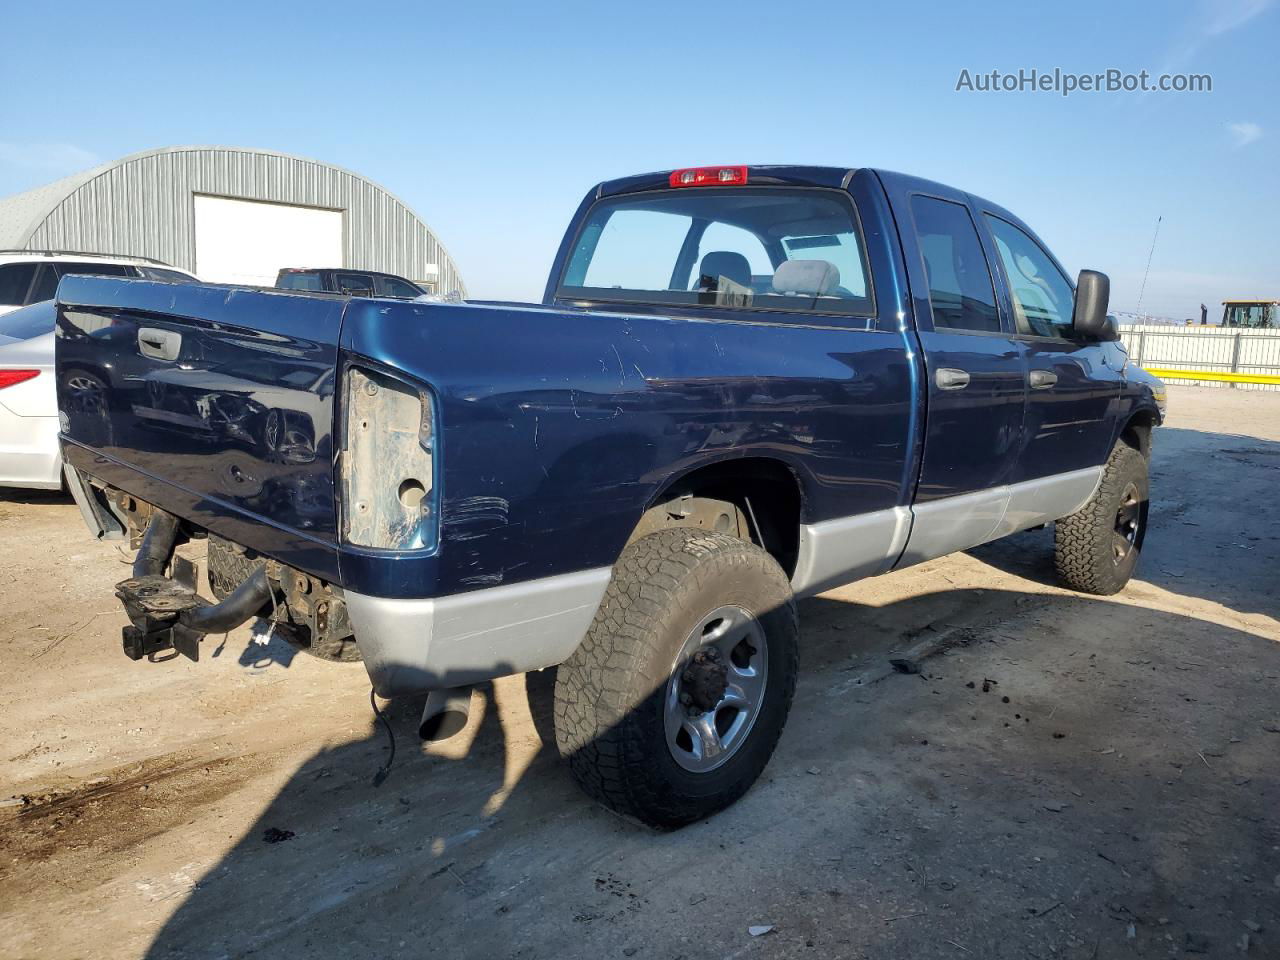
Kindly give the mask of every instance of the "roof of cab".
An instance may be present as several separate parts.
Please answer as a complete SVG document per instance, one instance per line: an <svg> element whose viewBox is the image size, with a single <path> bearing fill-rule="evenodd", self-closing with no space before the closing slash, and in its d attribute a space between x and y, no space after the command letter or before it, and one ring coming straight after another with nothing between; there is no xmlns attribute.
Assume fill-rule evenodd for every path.
<svg viewBox="0 0 1280 960"><path fill-rule="evenodd" d="M864 170L873 174L887 184L894 183L912 192L958 191L962 189L911 175L874 168L859 168L805 165L748 165L747 186L793 186L834 188L845 189L856 174ZM670 189L670 177L676 170L688 168L676 168L672 170L657 171L601 182L594 190L594 199L621 194ZM1023 224L1016 217L1002 207L976 195L967 194L980 206Z"/></svg>

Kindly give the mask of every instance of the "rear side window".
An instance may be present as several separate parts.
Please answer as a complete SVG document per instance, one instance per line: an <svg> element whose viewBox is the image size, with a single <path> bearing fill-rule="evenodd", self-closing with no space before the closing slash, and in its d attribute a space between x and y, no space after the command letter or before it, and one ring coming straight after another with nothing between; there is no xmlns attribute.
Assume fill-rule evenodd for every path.
<svg viewBox="0 0 1280 960"><path fill-rule="evenodd" d="M37 268L38 264L30 262L0 265L0 304L10 306L23 305L26 301L26 296Z"/></svg>
<svg viewBox="0 0 1280 960"><path fill-rule="evenodd" d="M290 272L281 274L278 278L276 287L282 289L309 291L323 291L324 287L320 274L316 272Z"/></svg>
<svg viewBox="0 0 1280 960"><path fill-rule="evenodd" d="M991 276L972 217L965 205L932 197L917 195L910 200L917 237L928 279L930 301L935 329L951 329L994 333L1001 331Z"/></svg>
<svg viewBox="0 0 1280 960"><path fill-rule="evenodd" d="M662 191L604 199L593 206L585 218L561 278L557 296L563 299L668 305L709 306L861 316L875 314L864 243L851 202L836 190L735 187Z"/></svg>
<svg viewBox="0 0 1280 960"><path fill-rule="evenodd" d="M40 265L36 280L27 299L32 303L53 299L56 293L59 277L53 265L48 263Z"/></svg>
<svg viewBox="0 0 1280 960"><path fill-rule="evenodd" d="M55 264L61 276L77 275L135 277L140 276L137 269L133 265L89 262L59 262Z"/></svg>
<svg viewBox="0 0 1280 960"><path fill-rule="evenodd" d="M1073 320L1074 296L1070 283L1040 246L1022 230L999 218L988 216L988 221L1010 288L1019 329L1032 335L1065 339L1071 336Z"/></svg>

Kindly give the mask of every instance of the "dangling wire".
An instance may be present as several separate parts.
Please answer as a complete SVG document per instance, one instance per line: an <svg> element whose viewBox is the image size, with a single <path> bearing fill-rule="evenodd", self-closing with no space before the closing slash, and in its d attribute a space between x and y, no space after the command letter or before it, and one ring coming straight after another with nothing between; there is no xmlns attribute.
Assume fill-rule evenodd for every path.
<svg viewBox="0 0 1280 960"><path fill-rule="evenodd" d="M384 765L378 770L373 779L372 784L375 788L381 786L386 780L390 772L396 751L396 743L393 730L388 719L380 710L376 702L374 690L371 686L370 697L371 707L376 717L382 724L386 731L389 743L389 754Z"/></svg>

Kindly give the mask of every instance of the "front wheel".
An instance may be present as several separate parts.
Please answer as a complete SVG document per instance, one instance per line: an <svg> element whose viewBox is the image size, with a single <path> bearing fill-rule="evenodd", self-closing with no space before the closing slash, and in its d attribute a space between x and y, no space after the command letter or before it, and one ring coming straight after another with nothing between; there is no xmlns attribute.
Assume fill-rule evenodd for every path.
<svg viewBox="0 0 1280 960"><path fill-rule="evenodd" d="M735 802L762 773L782 731L794 693L798 662L798 623L789 581L774 559L755 545L727 535L677 528L645 536L624 549L594 622L576 653L558 669L555 696L555 727L559 750L588 794L613 809L657 828L675 828L701 819Z"/></svg>
<svg viewBox="0 0 1280 960"><path fill-rule="evenodd" d="M1149 507L1148 463L1140 452L1120 442L1112 451L1097 490L1080 511L1058 521L1055 526L1055 562L1059 577L1068 588L1096 595L1113 595L1124 587L1134 572L1145 537Z"/></svg>

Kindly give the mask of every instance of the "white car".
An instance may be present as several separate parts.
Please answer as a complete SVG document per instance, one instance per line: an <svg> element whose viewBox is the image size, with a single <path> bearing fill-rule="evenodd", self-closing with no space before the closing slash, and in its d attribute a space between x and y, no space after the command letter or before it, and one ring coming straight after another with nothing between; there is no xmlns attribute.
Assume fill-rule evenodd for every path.
<svg viewBox="0 0 1280 960"><path fill-rule="evenodd" d="M86 253L46 251L0 251L0 317L23 306L54 298L60 277L69 274L84 274L131 277L173 282L194 282L197 278L186 271L160 262L136 257L118 257Z"/></svg>
<svg viewBox="0 0 1280 960"><path fill-rule="evenodd" d="M52 300L11 312L0 319L0 486L57 489L61 483L61 460L57 437L59 424L55 384L53 375L55 306Z"/></svg>
<svg viewBox="0 0 1280 960"><path fill-rule="evenodd" d="M58 415L54 365L54 297L60 277L69 273L124 276L174 282L192 282L197 278L177 268L126 258L98 257L93 254L0 253L0 487L58 489L61 485L61 458L58 443Z"/></svg>

